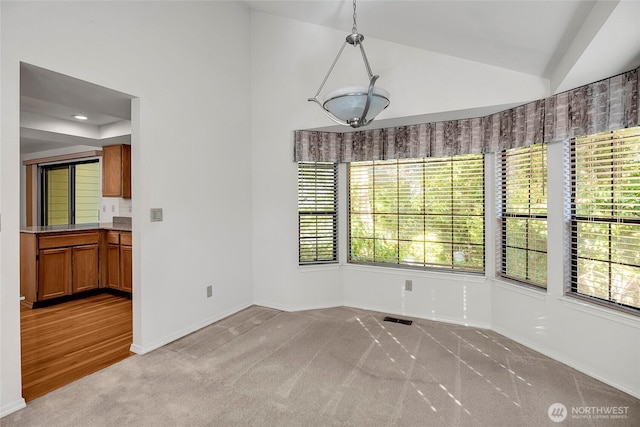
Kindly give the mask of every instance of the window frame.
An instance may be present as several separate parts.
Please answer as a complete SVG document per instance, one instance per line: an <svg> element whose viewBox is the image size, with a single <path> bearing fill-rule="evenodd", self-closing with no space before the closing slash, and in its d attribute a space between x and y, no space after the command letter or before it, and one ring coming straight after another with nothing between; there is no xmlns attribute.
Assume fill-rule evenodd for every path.
<svg viewBox="0 0 640 427"><path fill-rule="evenodd" d="M534 166L530 166L524 170L529 178L527 206L529 213L508 212L507 163L509 155L518 156L526 155L531 159L529 165L533 164L533 156L539 154L542 158L539 178L543 184L543 196L548 197L547 185L548 181L547 172L548 168L546 144L539 143L526 146L504 150L498 153L498 161L496 166L497 178L497 198L498 202L497 213L498 225L496 230L499 247L495 257L497 266L496 271L498 277L520 285L525 285L538 290L546 290L548 285L548 267L544 272L544 282L531 279L529 252L544 253L547 260L544 266L548 265L548 200L545 204L544 214L538 213L532 213L533 208L532 193L533 180L531 178L531 173ZM525 251L525 278L507 273L507 250L510 246ZM526 247L522 248L508 245L508 230L507 223L509 219L521 220L526 222ZM543 221L547 229L545 240L545 250L532 249L530 243L530 221ZM540 149L540 153L533 153L536 148Z"/></svg>
<svg viewBox="0 0 640 427"><path fill-rule="evenodd" d="M388 268L399 268L413 270L447 273L481 275L486 275L486 186L487 182L485 174L487 165L485 154L467 154L456 156L407 159L395 159L387 161L376 160L378 161L355 162L349 163L347 169L347 197L348 201L347 222L347 233L348 237L347 246L347 263ZM351 190L352 184L351 177L353 164L364 163L371 163L375 169L376 162L396 162L397 166L400 162L407 163L413 161L424 165L431 161L436 162L450 161L451 165L451 175L453 178L453 162L468 160L473 157L481 161L481 169L478 173L482 178L482 214L472 216L482 219L482 244L469 244L481 248L482 260L482 268L474 269L466 269L455 265L454 259L455 245L453 238L451 242L434 242L444 244L451 244L451 264L428 264L425 259L424 265L408 264L403 264L400 259L400 254L398 250L398 259L397 263L355 260L352 255L352 203ZM463 217L463 215L454 215L453 210L453 183L452 185L452 210L450 214L452 229L455 218ZM425 211L421 215L425 217L431 216ZM399 242L403 240L398 237L394 240ZM422 172L426 177L426 170ZM376 240L374 236L374 245Z"/></svg>
<svg viewBox="0 0 640 427"><path fill-rule="evenodd" d="M302 162L297 162L298 226L298 265L303 266L316 265L335 264L339 262L338 228L339 224L338 187L338 167L337 163L331 162ZM317 179L319 167L326 170L332 168L332 173L333 182L330 189L333 193L333 210L313 210L305 211L301 210L301 177L302 169L309 170L316 168L314 173ZM314 236L303 237L303 219L306 217L316 217L322 216L331 218L332 228L332 256L325 258L319 256L318 245L319 240L327 235L321 236L317 229ZM311 260L303 261L303 240L315 241L316 251L315 257ZM317 197L319 189L328 190L328 186L320 187L317 185L312 188L306 188L305 191Z"/></svg>
<svg viewBox="0 0 640 427"><path fill-rule="evenodd" d="M67 169L68 177L68 222L66 225L76 225L76 196L75 192L76 186L76 165L97 163L99 169L101 163L99 158L93 158L75 161L45 164L38 164L38 175L39 188L38 201L39 207L38 211L39 219L39 223L45 226L49 226L48 213L48 187L47 170ZM99 191L99 198L101 196Z"/></svg>
<svg viewBox="0 0 640 427"><path fill-rule="evenodd" d="M610 159L612 170L612 212L615 208L615 187L613 183L617 182L613 176L613 171L615 164L614 140L630 137L640 138L640 127L574 138L568 140L568 158L566 162L568 169L567 224L567 233L566 240L568 254L567 275L567 281L565 289L565 295L574 298L586 301L618 311L634 315L640 316L640 306L636 307L616 301L612 299L612 268L613 264L626 265L636 268L640 268L640 264L629 264L613 262L612 241L612 235L611 226L616 225L636 225L640 227L640 217L628 218L617 216L606 217L577 215L578 205L576 201L578 194L576 143L581 140L589 138L596 139L601 138L599 142L606 142L606 135L610 135L609 139L612 147ZM580 223L608 225L608 248L607 260L583 257L579 256L578 229ZM607 263L608 283L608 300L595 295L590 295L579 291L579 277L578 266L581 259ZM631 135L616 137L621 132L630 131ZM635 170L640 172L640 162Z"/></svg>

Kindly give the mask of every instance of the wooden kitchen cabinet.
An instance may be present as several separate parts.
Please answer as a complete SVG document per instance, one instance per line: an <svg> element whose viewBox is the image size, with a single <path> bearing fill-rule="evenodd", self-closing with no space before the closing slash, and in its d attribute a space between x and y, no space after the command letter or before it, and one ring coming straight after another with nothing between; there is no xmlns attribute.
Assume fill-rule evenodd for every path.
<svg viewBox="0 0 640 427"><path fill-rule="evenodd" d="M72 293L80 292L98 288L99 284L99 245L90 245L71 248L72 256Z"/></svg>
<svg viewBox="0 0 640 427"><path fill-rule="evenodd" d="M38 302L98 288L99 284L99 261L100 231L91 231L35 234L31 233L21 233L20 258L21 263L20 276L21 295L25 297L24 304L31 307Z"/></svg>
<svg viewBox="0 0 640 427"><path fill-rule="evenodd" d="M70 293L71 277L71 248L57 248L55 249L48 249L42 250L38 256L38 288L36 293L38 301L49 299L66 295Z"/></svg>
<svg viewBox="0 0 640 427"><path fill-rule="evenodd" d="M128 292L132 292L132 246L127 246L121 245L120 250L120 261L121 283L122 290Z"/></svg>
<svg viewBox="0 0 640 427"><path fill-rule="evenodd" d="M108 288L117 289L126 292L132 292L132 253L131 232L108 231L107 234L107 283Z"/></svg>
<svg viewBox="0 0 640 427"><path fill-rule="evenodd" d="M114 197L131 198L131 146L123 144L117 145L106 146L102 148L102 193L103 197Z"/></svg>
<svg viewBox="0 0 640 427"><path fill-rule="evenodd" d="M108 244L107 249L107 272L106 277L107 283L107 287L114 289L120 289L120 246L116 244Z"/></svg>

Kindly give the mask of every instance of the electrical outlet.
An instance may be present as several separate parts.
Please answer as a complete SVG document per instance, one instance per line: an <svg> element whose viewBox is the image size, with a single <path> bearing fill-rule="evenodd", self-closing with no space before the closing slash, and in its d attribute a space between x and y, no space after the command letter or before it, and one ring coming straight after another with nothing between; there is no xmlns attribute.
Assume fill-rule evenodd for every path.
<svg viewBox="0 0 640 427"><path fill-rule="evenodd" d="M208 285L207 288L207 298L213 297L212 296L212 285Z"/></svg>
<svg viewBox="0 0 640 427"><path fill-rule="evenodd" d="M412 291L412 280L405 280L405 290L408 291Z"/></svg>
<svg viewBox="0 0 640 427"><path fill-rule="evenodd" d="M111 212L114 213L115 211L115 205L111 205Z"/></svg>

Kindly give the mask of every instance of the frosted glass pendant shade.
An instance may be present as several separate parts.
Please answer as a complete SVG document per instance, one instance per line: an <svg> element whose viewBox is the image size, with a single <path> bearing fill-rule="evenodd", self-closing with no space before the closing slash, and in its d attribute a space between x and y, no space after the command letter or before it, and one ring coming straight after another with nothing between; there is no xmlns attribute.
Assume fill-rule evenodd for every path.
<svg viewBox="0 0 640 427"><path fill-rule="evenodd" d="M364 110L367 100L369 86L351 86L338 89L330 93L326 96L322 107L328 111L337 118L348 123L360 119ZM379 87L373 87L372 96L368 111L365 119L367 123L374 118L389 105L389 92Z"/></svg>

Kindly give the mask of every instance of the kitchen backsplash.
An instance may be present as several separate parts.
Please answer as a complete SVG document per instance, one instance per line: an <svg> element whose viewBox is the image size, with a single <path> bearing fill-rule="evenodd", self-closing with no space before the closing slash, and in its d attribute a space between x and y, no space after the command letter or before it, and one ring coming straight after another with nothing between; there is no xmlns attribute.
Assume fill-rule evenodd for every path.
<svg viewBox="0 0 640 427"><path fill-rule="evenodd" d="M104 223L109 223L113 222L113 217L132 217L132 204L131 199L118 198L106 197L102 197L101 204L100 217L99 222Z"/></svg>

